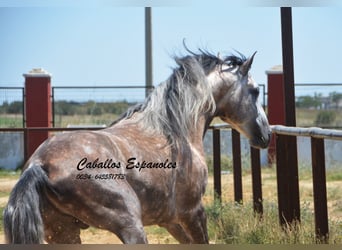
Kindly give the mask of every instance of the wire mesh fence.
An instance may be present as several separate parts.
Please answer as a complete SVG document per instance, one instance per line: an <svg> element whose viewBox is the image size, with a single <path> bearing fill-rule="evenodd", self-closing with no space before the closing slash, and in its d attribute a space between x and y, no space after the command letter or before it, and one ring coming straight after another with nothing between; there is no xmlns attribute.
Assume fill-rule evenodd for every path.
<svg viewBox="0 0 342 250"><path fill-rule="evenodd" d="M52 87L53 99L53 123L55 127L61 127L81 125L86 126L91 126L98 125L103 126L108 125L131 106L144 101L146 94L146 92L151 90L143 86L107 86L81 87L77 86L69 87Z"/></svg>
<svg viewBox="0 0 342 250"><path fill-rule="evenodd" d="M65 127L69 125L108 125L129 107L137 103L143 102L146 96L146 92L152 91L141 85L142 86L60 86L52 88L52 119L55 127ZM300 84L295 84L296 102L296 114L297 126L305 127L316 126L327 128L342 128L342 83ZM25 126L24 87L0 87L0 127L19 128ZM267 111L267 88L264 84L260 84L260 101Z"/></svg>
<svg viewBox="0 0 342 250"><path fill-rule="evenodd" d="M17 128L24 127L24 87L0 87L0 127Z"/></svg>

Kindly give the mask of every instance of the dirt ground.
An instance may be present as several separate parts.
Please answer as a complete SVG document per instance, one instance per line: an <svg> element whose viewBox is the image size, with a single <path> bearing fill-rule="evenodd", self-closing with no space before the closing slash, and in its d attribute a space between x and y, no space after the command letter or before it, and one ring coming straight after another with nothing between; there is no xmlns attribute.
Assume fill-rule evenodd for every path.
<svg viewBox="0 0 342 250"><path fill-rule="evenodd" d="M81 237L83 241L83 243L87 243L89 244L94 243L98 243L100 242L104 244L120 244L121 242L115 235L106 231L102 230L98 230L91 228L90 229L84 230L82 232ZM6 193L10 192L13 187L17 181L18 180L8 179L3 179L2 177L0 184L0 194L5 194ZM1 195L0 200L0 207L4 207L6 204L8 200L8 196L3 196ZM0 244L4 244L5 242L3 230L0 230Z"/></svg>
<svg viewBox="0 0 342 250"><path fill-rule="evenodd" d="M334 220L341 221L342 215L342 180L330 181L327 183L328 201L329 219ZM81 235L82 243L89 244L121 244L121 241L113 234L107 231L91 228L86 230L82 230ZM263 199L277 203L277 187L275 173L269 170L262 174L263 192ZM156 226L145 228L149 243L156 244L173 244L177 242L167 231ZM17 181L17 176L12 176L8 177L0 177L0 208L3 208L6 204L8 200L8 195ZM313 210L312 180L304 178L304 179L300 181L300 187L301 205L306 204L306 206ZM233 201L234 197L233 184L233 174L227 174L222 176L222 181L223 201ZM243 198L245 201L252 200L252 184L250 175L245 175L243 178ZM212 178L209 178L206 196L204 198L204 203L210 203L213 199L213 182ZM3 229L0 227L0 244L5 243Z"/></svg>
<svg viewBox="0 0 342 250"><path fill-rule="evenodd" d="M121 242L117 236L107 231L93 228L89 228L81 231L81 238L83 244L121 244ZM146 230L149 243L155 244L178 243L165 231L156 227L146 227L145 230ZM12 189L17 181L17 179L9 178L0 178L0 207L3 208L7 204L8 198L8 194ZM0 230L0 245L5 243L4 233L2 227Z"/></svg>

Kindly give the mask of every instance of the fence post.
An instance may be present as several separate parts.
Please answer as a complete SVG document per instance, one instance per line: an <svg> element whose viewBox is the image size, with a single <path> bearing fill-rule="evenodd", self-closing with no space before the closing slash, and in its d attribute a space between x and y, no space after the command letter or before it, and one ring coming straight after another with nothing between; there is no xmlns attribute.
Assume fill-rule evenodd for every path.
<svg viewBox="0 0 342 250"><path fill-rule="evenodd" d="M221 203L221 197L222 193L221 188L221 158L220 139L220 129L213 129L213 164L214 184L214 195L215 199L217 198Z"/></svg>
<svg viewBox="0 0 342 250"><path fill-rule="evenodd" d="M251 162L252 176L253 196L253 206L254 212L259 214L260 215L264 214L263 213L263 208L262 187L261 169L260 158L260 150L252 147L250 148L251 156Z"/></svg>
<svg viewBox="0 0 342 250"><path fill-rule="evenodd" d="M268 100L267 111L269 123L272 124L285 125L284 91L283 70L282 65L278 65L273 67L265 72L267 74ZM268 149L268 159L269 165L275 162L276 150L275 136L273 133Z"/></svg>
<svg viewBox="0 0 342 250"><path fill-rule="evenodd" d="M232 129L232 143L233 163L233 168L234 188L234 196L235 202L240 203L244 202L243 201L242 184L242 180L241 159L241 147L240 136L239 132L234 129Z"/></svg>
<svg viewBox="0 0 342 250"><path fill-rule="evenodd" d="M325 158L324 139L320 138L315 138L311 137L311 148L312 164L313 186L314 201L315 219L315 225L317 241L327 243L329 235L328 218L327 200L326 181L325 162Z"/></svg>
<svg viewBox="0 0 342 250"><path fill-rule="evenodd" d="M276 143L277 153L276 157L277 171L277 182L279 214L279 220L283 226L296 221L300 221L299 189L298 182L298 172L297 168L293 168L297 163L297 155L292 155L290 148L293 147L293 142L295 142L296 138L295 136L282 135L278 134L277 136Z"/></svg>
<svg viewBox="0 0 342 250"><path fill-rule="evenodd" d="M146 98L148 97L152 90L153 82L153 69L152 64L153 66L152 47L152 8L150 7L145 7L145 86L146 84L145 94Z"/></svg>
<svg viewBox="0 0 342 250"><path fill-rule="evenodd" d="M280 165L277 165L277 173L284 173L282 182L278 182L278 187L283 191L282 195L278 193L279 207L279 213L280 221L286 220L283 224L284 227L287 223L300 222L300 208L299 185L298 169L297 150L297 138L292 136L286 136L282 141L284 144L285 151L280 151L277 147L277 157L282 155L282 159L285 163L282 167L285 169L280 169ZM283 74L284 90L284 95L283 95L285 102L283 102L285 113L285 126L296 126L295 94L294 81L293 45L292 30L292 11L291 7L280 7L281 21L282 49ZM281 206L282 203L286 206ZM277 158L277 163L279 162Z"/></svg>
<svg viewBox="0 0 342 250"><path fill-rule="evenodd" d="M27 128L34 127L51 127L52 118L51 113L51 75L43 69L33 69L28 73L22 75L25 77L25 119ZM33 131L27 130L27 141L25 142L27 146L27 158L29 158L40 144L48 138L48 131Z"/></svg>

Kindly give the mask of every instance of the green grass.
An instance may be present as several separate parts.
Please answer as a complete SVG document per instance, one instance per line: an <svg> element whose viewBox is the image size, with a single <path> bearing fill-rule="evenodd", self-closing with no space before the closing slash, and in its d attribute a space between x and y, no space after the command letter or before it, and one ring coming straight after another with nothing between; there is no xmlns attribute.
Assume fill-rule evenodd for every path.
<svg viewBox="0 0 342 250"><path fill-rule="evenodd" d="M23 118L21 114L0 114L0 127L5 128L19 128L23 127Z"/></svg>
<svg viewBox="0 0 342 250"><path fill-rule="evenodd" d="M4 197L8 197L10 193L10 192L0 190L0 198Z"/></svg>
<svg viewBox="0 0 342 250"><path fill-rule="evenodd" d="M178 244L178 241L172 237L168 231L164 228L157 226L149 226L144 228L147 235L148 235L149 241L150 241L154 244Z"/></svg>
<svg viewBox="0 0 342 250"><path fill-rule="evenodd" d="M236 244L316 244L314 221L310 208L303 206L301 212L301 223L288 224L283 227L279 225L277 206L272 203L264 202L264 213L262 218L258 215L254 214L251 202L242 205L231 203L225 203L221 205L217 203L212 203L206 207L210 239L215 243ZM341 235L342 229L342 222L330 222L330 232L329 243L342 244L342 239Z"/></svg>
<svg viewBox="0 0 342 250"><path fill-rule="evenodd" d="M315 123L319 114L322 110L315 110L300 108L296 108L296 117L297 125L298 127L317 126ZM325 124L328 126L342 126L342 111L340 110L335 110L331 109L333 110L328 110L332 112L337 115L336 116L335 120L329 124Z"/></svg>
<svg viewBox="0 0 342 250"><path fill-rule="evenodd" d="M105 125L109 126L113 121L117 119L118 116L114 114L106 113L98 116L90 115L56 115L55 118L55 126L58 127L67 127L67 125Z"/></svg>
<svg viewBox="0 0 342 250"><path fill-rule="evenodd" d="M4 170L0 169L0 183L2 178L7 180L9 179L13 180L17 180L19 178L21 171L12 171ZM0 188L0 198L9 197L10 193L10 191L7 187L5 188ZM0 207L0 233L4 232L3 231L3 213L4 207L2 204Z"/></svg>
<svg viewBox="0 0 342 250"><path fill-rule="evenodd" d="M68 124L75 125L102 125L104 124L108 126L116 119L117 119L118 115L107 113L98 116L90 115L55 115L55 127L67 127ZM22 116L19 114L14 115L10 114L0 114L0 127L5 128L23 128L23 123Z"/></svg>
<svg viewBox="0 0 342 250"><path fill-rule="evenodd" d="M110 113L104 113L100 115L82 115L78 114L72 115L55 115L55 127L64 127L70 124L82 124L87 125L102 124L106 124L108 125L116 119L117 115ZM297 127L316 126L315 122L320 110L303 109L297 108L296 113ZM22 114L0 114L0 127L6 128L7 127L22 127ZM327 126L342 126L342 110L330 110L336 114L336 120ZM222 120L218 118L215 118L212 123L222 123Z"/></svg>
<svg viewBox="0 0 342 250"><path fill-rule="evenodd" d="M3 233L3 213L4 207L0 207L0 233Z"/></svg>
<svg viewBox="0 0 342 250"><path fill-rule="evenodd" d="M0 169L0 178L7 178L14 179L18 179L21 173L21 170L11 171L3 169Z"/></svg>
<svg viewBox="0 0 342 250"><path fill-rule="evenodd" d="M326 175L326 180L329 181L342 181L342 169L340 168L341 169L335 168L331 169L328 169Z"/></svg>
<svg viewBox="0 0 342 250"><path fill-rule="evenodd" d="M283 230L279 225L278 210L276 187L277 176L275 167L262 169L263 197L264 214L262 219L256 217L253 211L253 205L250 198L252 190L251 191L250 175L246 171L243 175L244 205L233 204L231 192L232 180L227 178L223 179L224 186L222 198L223 202L222 206L213 203L211 199L207 199L206 208L208 216L208 220L210 239L215 243L244 244L290 244L294 243L299 244L312 244L316 243L315 233L312 182L312 174L311 167L305 166L299 166L299 181L301 208L301 219L302 223L299 225L290 225ZM330 234L329 243L334 243L342 244L342 201L341 182L340 175L342 171L340 167L326 170L327 182L327 192L329 216L329 228ZM207 189L206 197L213 196L213 190ZM209 179L213 178L210 175Z"/></svg>

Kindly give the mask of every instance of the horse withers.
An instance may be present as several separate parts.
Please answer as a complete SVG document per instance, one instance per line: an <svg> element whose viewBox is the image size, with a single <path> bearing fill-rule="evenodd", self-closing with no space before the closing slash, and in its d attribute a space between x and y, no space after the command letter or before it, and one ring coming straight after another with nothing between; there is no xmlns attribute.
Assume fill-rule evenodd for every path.
<svg viewBox="0 0 342 250"><path fill-rule="evenodd" d="M143 226L156 224L165 228L181 243L209 243L208 237L205 212L201 200L206 188L208 173L203 147L202 139L212 119L217 116L230 124L249 139L252 146L260 148L266 148L270 140L270 128L265 114L258 101L259 89L249 72L254 57L232 56L221 58L200 50L197 54L189 51L189 55L176 59L177 66L169 78L158 86L143 103L131 108L109 127L98 131L78 131L59 134L47 139L35 152L25 165L23 173L12 191L7 205L4 211L4 229L7 243L81 243L80 230L89 226L107 230L117 235L123 243L148 243Z"/></svg>

